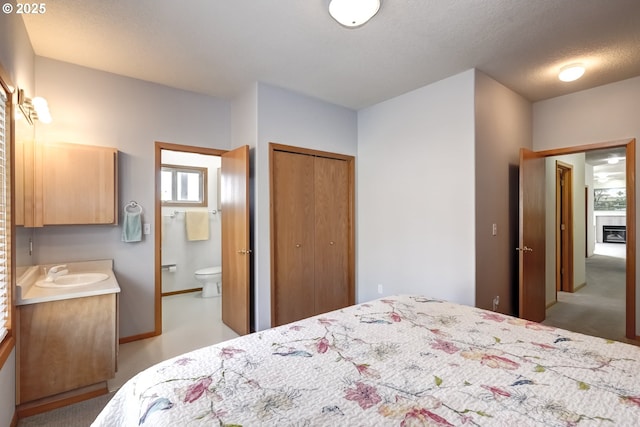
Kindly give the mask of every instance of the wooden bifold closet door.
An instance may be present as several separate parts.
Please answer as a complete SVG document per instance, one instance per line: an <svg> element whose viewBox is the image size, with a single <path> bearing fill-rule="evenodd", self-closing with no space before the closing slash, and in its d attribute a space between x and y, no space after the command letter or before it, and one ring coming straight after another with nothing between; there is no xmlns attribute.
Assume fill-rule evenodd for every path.
<svg viewBox="0 0 640 427"><path fill-rule="evenodd" d="M294 148L272 144L271 158L272 246L272 326L284 324L317 314L341 308L354 303L353 218L353 157L320 152L299 149L303 152L286 151Z"/></svg>

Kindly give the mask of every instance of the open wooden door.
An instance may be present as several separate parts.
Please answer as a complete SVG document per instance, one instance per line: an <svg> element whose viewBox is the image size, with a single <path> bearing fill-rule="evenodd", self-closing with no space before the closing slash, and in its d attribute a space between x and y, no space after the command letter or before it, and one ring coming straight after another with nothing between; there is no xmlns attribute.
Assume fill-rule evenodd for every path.
<svg viewBox="0 0 640 427"><path fill-rule="evenodd" d="M520 153L519 224L519 245L517 249L519 253L519 317L538 322L544 320L546 307L545 296L545 158L534 152L521 147Z"/></svg>
<svg viewBox="0 0 640 427"><path fill-rule="evenodd" d="M243 146L221 155L221 174L222 262L222 321L237 333L243 335L250 333L250 261L251 257L249 223L249 146Z"/></svg>

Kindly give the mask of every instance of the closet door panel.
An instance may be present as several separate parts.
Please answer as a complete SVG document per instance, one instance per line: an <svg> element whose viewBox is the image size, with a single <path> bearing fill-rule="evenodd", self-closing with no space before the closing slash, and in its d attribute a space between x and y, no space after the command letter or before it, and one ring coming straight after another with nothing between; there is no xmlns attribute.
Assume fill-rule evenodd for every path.
<svg viewBox="0 0 640 427"><path fill-rule="evenodd" d="M316 156L315 167L315 305L316 314L345 307L349 304L349 205L349 170L347 161Z"/></svg>
<svg viewBox="0 0 640 427"><path fill-rule="evenodd" d="M274 288L273 297L275 298L274 315L275 326L302 319L314 314L313 294L314 290L314 234L314 173L314 157L306 155L275 151L273 159L273 191L272 197L274 221Z"/></svg>

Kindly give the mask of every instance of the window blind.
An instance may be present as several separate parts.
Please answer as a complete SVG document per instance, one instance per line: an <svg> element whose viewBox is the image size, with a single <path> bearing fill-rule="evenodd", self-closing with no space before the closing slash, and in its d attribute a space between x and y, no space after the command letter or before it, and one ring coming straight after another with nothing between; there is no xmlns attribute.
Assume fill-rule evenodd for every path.
<svg viewBox="0 0 640 427"><path fill-rule="evenodd" d="M9 291L8 256L9 250L7 242L9 225L7 219L7 212L8 208L7 203L7 143L9 139L7 121L7 95L2 86L0 86L0 342L7 334L9 310L10 310Z"/></svg>

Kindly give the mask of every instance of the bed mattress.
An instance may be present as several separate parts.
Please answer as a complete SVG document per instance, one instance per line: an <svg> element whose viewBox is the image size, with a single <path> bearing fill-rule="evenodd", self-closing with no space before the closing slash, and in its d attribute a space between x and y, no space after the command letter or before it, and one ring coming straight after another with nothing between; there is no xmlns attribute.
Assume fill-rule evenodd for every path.
<svg viewBox="0 0 640 427"><path fill-rule="evenodd" d="M419 296L406 295L383 298L242 337L191 352L163 362L138 374L119 390L94 422L92 426L315 426L324 425L373 426L440 426L463 425L498 426L589 426L594 425L635 426L640 424L640 348L623 343L587 336L484 310Z"/></svg>

